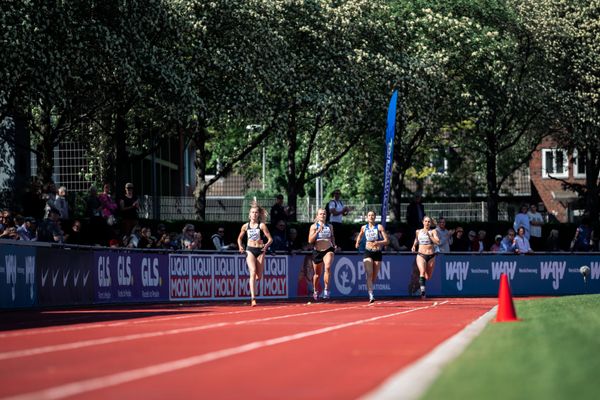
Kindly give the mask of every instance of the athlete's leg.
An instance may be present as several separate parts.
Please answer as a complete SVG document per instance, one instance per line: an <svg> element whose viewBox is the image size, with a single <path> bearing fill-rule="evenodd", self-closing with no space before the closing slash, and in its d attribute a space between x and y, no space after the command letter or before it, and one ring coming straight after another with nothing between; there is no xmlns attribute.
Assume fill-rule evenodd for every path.
<svg viewBox="0 0 600 400"><path fill-rule="evenodd" d="M313 284L314 292L313 296L315 300L318 298L319 288L319 280L322 273L323 268L323 264L322 262L317 264L313 263L314 270L313 279Z"/></svg>
<svg viewBox="0 0 600 400"><path fill-rule="evenodd" d="M427 263L424 257L420 255L417 255L416 258L417 266L419 270L419 283L421 292L421 296L423 297L425 296L426 280L426 275Z"/></svg>
<svg viewBox="0 0 600 400"><path fill-rule="evenodd" d="M249 282L251 298L251 304L252 306L256 305L255 294L256 296L256 290L255 286L256 284L257 264L257 260L255 256L251 252L247 251L247 255L246 259L249 272Z"/></svg>
<svg viewBox="0 0 600 400"><path fill-rule="evenodd" d="M324 293L324 298L329 298L329 286L331 270L331 266L334 258L334 254L333 252L329 252L324 256L323 260L324 264L324 290L323 295Z"/></svg>

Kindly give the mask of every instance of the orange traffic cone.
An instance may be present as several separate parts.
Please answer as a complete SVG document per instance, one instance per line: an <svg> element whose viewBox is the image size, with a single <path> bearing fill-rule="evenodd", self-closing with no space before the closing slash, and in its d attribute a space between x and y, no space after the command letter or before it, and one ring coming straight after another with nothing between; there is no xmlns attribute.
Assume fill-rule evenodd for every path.
<svg viewBox="0 0 600 400"><path fill-rule="evenodd" d="M507 322L518 321L516 314L508 278L506 274L502 273L500 279L499 295L498 296L499 301L496 322Z"/></svg>

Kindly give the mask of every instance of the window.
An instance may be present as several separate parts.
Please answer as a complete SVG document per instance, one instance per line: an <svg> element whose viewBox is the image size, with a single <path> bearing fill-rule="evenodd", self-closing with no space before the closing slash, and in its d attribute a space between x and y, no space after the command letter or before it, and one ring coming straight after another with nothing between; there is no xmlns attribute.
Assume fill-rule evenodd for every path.
<svg viewBox="0 0 600 400"><path fill-rule="evenodd" d="M580 179L584 179L586 176L586 169L585 165L586 161L586 158L584 153L579 154L577 150L575 150L573 154L573 173L574 177Z"/></svg>
<svg viewBox="0 0 600 400"><path fill-rule="evenodd" d="M542 149L542 177L547 178L551 177L560 178L567 178L569 174L568 173L567 154L565 150L559 149Z"/></svg>

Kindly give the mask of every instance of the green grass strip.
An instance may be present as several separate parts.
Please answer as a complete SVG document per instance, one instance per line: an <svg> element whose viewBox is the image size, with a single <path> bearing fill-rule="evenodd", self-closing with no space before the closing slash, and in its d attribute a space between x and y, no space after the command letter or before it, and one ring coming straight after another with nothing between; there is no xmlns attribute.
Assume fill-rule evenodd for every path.
<svg viewBox="0 0 600 400"><path fill-rule="evenodd" d="M422 398L427 400L434 399L493 399L505 400L516 399L538 400L559 399L600 399L600 294L515 301L517 315L522 321L506 323L490 323L461 356L448 365L440 376Z"/></svg>

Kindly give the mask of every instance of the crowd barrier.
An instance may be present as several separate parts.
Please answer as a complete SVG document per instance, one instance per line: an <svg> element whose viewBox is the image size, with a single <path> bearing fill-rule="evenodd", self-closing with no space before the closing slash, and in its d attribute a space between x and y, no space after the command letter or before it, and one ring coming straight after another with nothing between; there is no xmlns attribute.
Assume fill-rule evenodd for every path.
<svg viewBox="0 0 600 400"><path fill-rule="evenodd" d="M163 252L93 247L61 247L3 242L0 248L0 309L104 304L130 304L150 302L177 302L215 300L236 300L249 298L249 278L244 256L236 253L182 252ZM509 276L513 295L561 295L591 293L600 293L600 253L552 253L524 256L484 254L439 254L436 258L436 270L426 286L430 296L496 296L501 272ZM282 299L309 298L311 290L311 254L295 254L267 255L264 274L259 286L259 299ZM361 255L354 253L340 253L335 255L330 282L332 298L366 297L365 271ZM408 296L416 256L409 253L385 253L374 293L379 297ZM583 265L590 266L590 274L585 281L580 270Z"/></svg>

